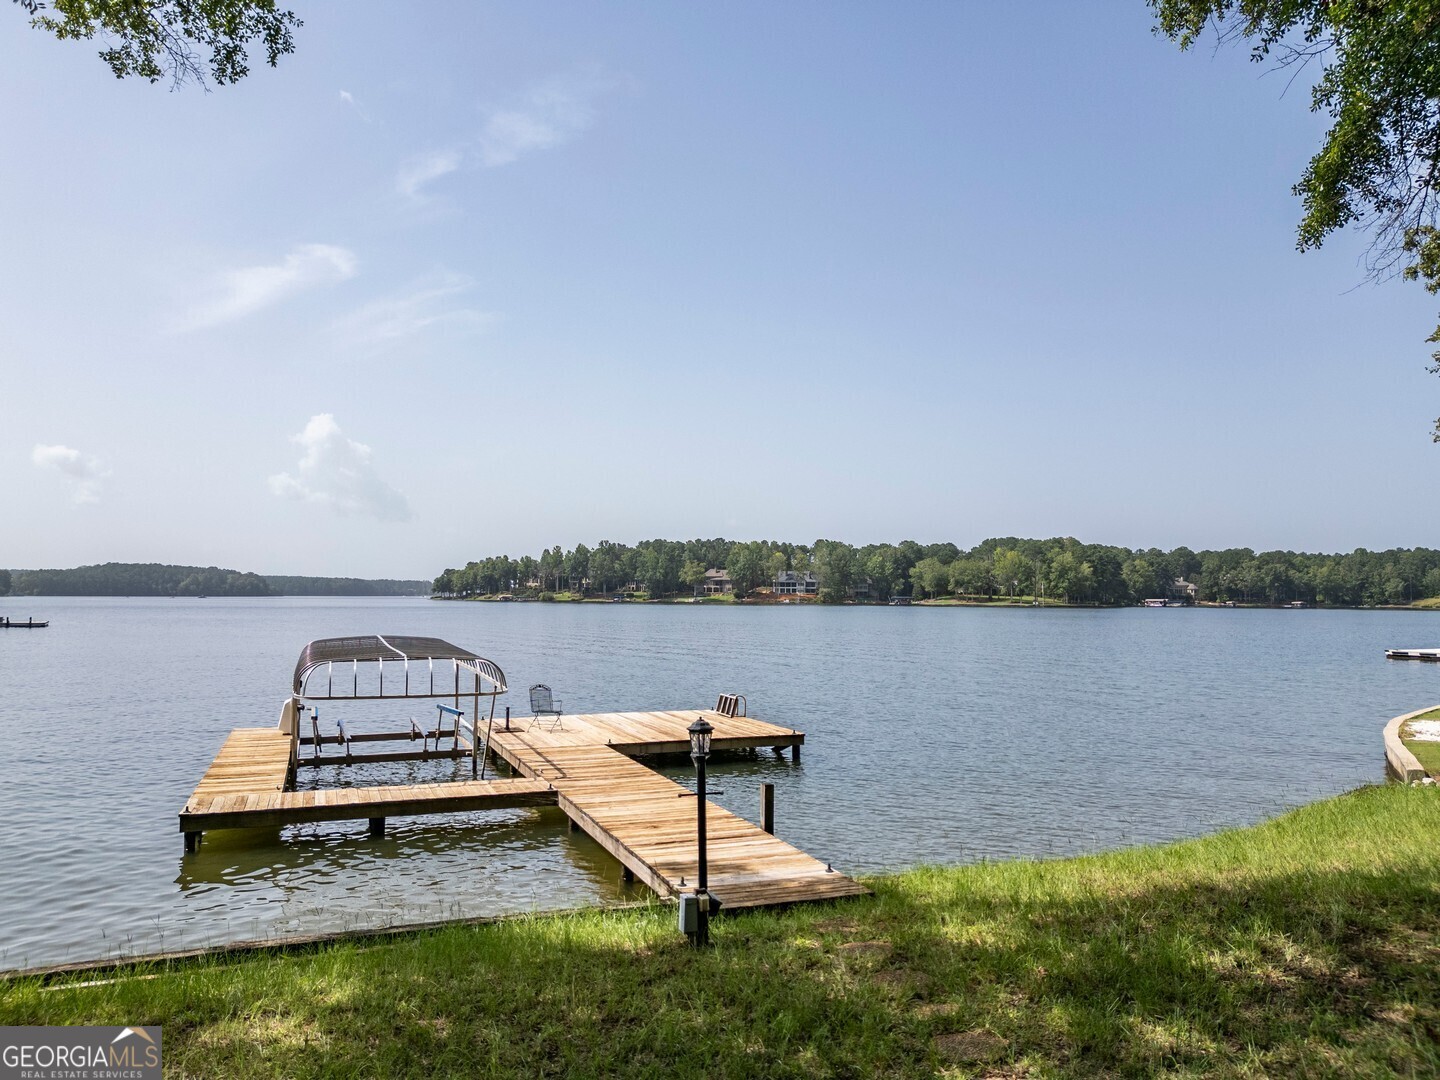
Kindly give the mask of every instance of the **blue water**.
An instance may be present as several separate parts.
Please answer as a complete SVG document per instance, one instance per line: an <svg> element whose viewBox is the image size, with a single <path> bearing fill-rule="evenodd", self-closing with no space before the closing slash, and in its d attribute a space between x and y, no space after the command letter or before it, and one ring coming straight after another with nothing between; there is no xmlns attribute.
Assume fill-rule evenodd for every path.
<svg viewBox="0 0 1440 1080"><path fill-rule="evenodd" d="M619 865L582 834L570 834L558 809L499 811L456 818L394 821L385 839L368 839L363 822L308 826L267 833L211 834L197 856L182 857L175 816L231 727L274 725L299 651L309 639L358 633L430 634L450 640L498 661L515 689L500 702L523 714L528 684L547 682L572 712L711 706L720 691L745 693L752 714L808 733L801 765L765 753L711 766L723 805L756 820L761 781L775 783L779 835L848 872L993 858L1074 853L1187 836L1255 820L1383 777L1380 731L1388 717L1440 701L1440 665L1386 662L1384 648L1440 645L1440 616L1407 612L756 607L443 603L420 599L158 599L4 598L0 614L51 619L49 630L0 631L0 867L0 967L17 967L259 937L581 905L645 894L621 882ZM372 772L365 783L469 774L443 764ZM409 708L372 726L404 726ZM343 780L336 768L306 783Z"/></svg>

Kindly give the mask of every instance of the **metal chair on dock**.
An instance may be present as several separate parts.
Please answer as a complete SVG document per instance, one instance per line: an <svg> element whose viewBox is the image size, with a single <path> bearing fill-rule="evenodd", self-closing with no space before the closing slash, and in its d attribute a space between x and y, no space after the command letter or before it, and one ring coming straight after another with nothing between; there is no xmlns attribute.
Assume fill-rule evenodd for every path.
<svg viewBox="0 0 1440 1080"><path fill-rule="evenodd" d="M544 722L543 717L554 717L550 727L550 731L562 730L561 718L562 714L560 701L553 699L551 688L543 684L534 684L529 689L531 710L534 717L531 724L531 729Z"/></svg>

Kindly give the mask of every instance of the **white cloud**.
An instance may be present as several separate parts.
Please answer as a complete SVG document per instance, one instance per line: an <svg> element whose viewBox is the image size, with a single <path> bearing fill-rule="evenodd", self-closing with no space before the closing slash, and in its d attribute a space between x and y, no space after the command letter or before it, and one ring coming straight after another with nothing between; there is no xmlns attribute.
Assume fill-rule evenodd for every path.
<svg viewBox="0 0 1440 1080"><path fill-rule="evenodd" d="M336 322L335 329L348 346L381 345L413 336L429 329L442 327L461 332L476 332L491 325L499 318L495 313L483 311L464 302L464 297L474 289L474 281L462 275L444 274L417 282L400 292L369 303Z"/></svg>
<svg viewBox="0 0 1440 1080"><path fill-rule="evenodd" d="M511 106L488 108L478 143L480 163L487 168L509 164L534 151L552 148L569 141L590 126L595 116L594 101L613 86L611 81L592 72L556 77L534 86Z"/></svg>
<svg viewBox="0 0 1440 1080"><path fill-rule="evenodd" d="M330 508L339 514L369 516L384 521L407 521L414 517L406 497L379 477L372 464L370 447L346 437L331 413L312 416L304 430L292 438L305 450L294 473L282 473L268 478L269 487L276 495Z"/></svg>
<svg viewBox="0 0 1440 1080"><path fill-rule="evenodd" d="M352 93L346 90L341 89L338 93L338 99L341 103L350 107L360 119L366 123L370 123L370 118Z"/></svg>
<svg viewBox="0 0 1440 1080"><path fill-rule="evenodd" d="M593 69L554 77L533 86L508 103L483 106L480 133L451 147L420 154L402 163L396 177L397 192L414 202L423 199L425 185L464 167L492 168L510 164L529 154L568 143L592 125L596 114L595 103L602 95L616 88L617 81Z"/></svg>
<svg viewBox="0 0 1440 1080"><path fill-rule="evenodd" d="M396 186L399 193L408 199L415 200L422 198L425 185L458 169L462 160L460 152L451 148L420 155L404 163L397 174Z"/></svg>
<svg viewBox="0 0 1440 1080"><path fill-rule="evenodd" d="M77 504L98 503L101 482L110 475L110 471L104 468L99 459L63 445L48 445L37 444L32 451L32 460L37 467L55 469L70 480L72 487L72 499Z"/></svg>
<svg viewBox="0 0 1440 1080"><path fill-rule="evenodd" d="M339 283L356 275L357 259L349 249L327 244L303 244L295 247L277 264L253 266L227 272L221 277L211 299L197 307L181 324L181 329L197 329L216 325L242 318L312 288Z"/></svg>

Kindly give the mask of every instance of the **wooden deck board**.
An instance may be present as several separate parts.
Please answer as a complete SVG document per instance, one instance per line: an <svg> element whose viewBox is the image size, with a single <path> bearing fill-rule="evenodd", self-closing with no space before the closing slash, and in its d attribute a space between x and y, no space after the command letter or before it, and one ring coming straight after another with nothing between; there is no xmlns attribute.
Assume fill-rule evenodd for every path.
<svg viewBox="0 0 1440 1080"><path fill-rule="evenodd" d="M556 794L546 783L532 780L504 779L425 785L366 787L194 799L180 816L181 832L202 832L220 828L276 827L301 823L409 816L556 804Z"/></svg>
<svg viewBox="0 0 1440 1080"><path fill-rule="evenodd" d="M689 709L664 712L564 716L564 730L554 732L530 726L525 719L493 734L494 748L520 773L552 782L560 794L560 807L652 889L666 897L696 886L697 868L695 802L679 797L687 791L625 755L688 750L688 725L703 713ZM841 897L866 892L862 886L741 817L708 802L707 807L707 848L709 888L725 907L736 908ZM728 718L705 712L714 729L712 749L802 745L804 734L745 717Z"/></svg>

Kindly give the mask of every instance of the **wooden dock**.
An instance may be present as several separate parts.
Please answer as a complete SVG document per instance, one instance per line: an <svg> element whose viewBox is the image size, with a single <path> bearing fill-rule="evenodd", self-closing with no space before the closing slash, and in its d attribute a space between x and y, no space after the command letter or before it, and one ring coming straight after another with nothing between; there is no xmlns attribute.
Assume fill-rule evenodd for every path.
<svg viewBox="0 0 1440 1080"><path fill-rule="evenodd" d="M492 732L491 749L522 775L550 782L559 793L559 805L574 823L618 859L628 872L665 898L695 888L698 869L695 805L686 788L657 774L631 756L689 752L688 725L703 715L714 727L711 751L765 747L790 748L797 757L805 734L750 718L684 710L678 711L564 716L557 730L528 720ZM866 893L860 884L737 815L708 802L707 807L708 884L710 893L731 909L835 898Z"/></svg>
<svg viewBox="0 0 1440 1080"><path fill-rule="evenodd" d="M185 834L187 851L194 851L203 832L219 829L274 827L310 822L367 819L373 835L383 832L387 818L393 817L555 804L558 796L548 785L524 779L292 791L296 739L277 728L248 728L233 730L180 813L180 831Z"/></svg>
<svg viewBox="0 0 1440 1080"><path fill-rule="evenodd" d="M714 727L711 752L752 748L789 749L798 761L804 733L743 716L728 717L713 711L676 710L563 716L558 725L526 717L494 728L486 752L506 762L518 776L501 779L295 792L292 787L299 737L275 727L233 730L178 817L188 851L194 851L203 832L222 828L275 827L304 822L369 819L371 834L383 831L387 817L557 804L570 819L619 860L627 873L667 898L697 887L696 803L688 790L632 759L640 756L689 753L688 725L703 715ZM864 886L737 815L707 802L708 891L727 909L775 905L864 894Z"/></svg>

